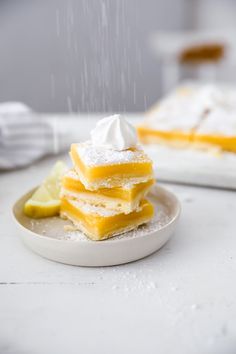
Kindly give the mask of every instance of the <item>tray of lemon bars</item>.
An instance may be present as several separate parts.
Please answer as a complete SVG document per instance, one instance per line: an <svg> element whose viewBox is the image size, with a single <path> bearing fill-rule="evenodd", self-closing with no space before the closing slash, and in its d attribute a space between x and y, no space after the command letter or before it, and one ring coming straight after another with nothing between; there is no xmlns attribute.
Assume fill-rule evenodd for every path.
<svg viewBox="0 0 236 354"><path fill-rule="evenodd" d="M148 112L143 122L138 124L138 132L140 140L144 145L144 149L153 160L155 176L160 180L173 182L188 183L207 186L236 189L236 87L224 84L205 84L197 82L185 82L168 95L162 99Z"/></svg>
<svg viewBox="0 0 236 354"><path fill-rule="evenodd" d="M13 216L25 244L35 252L42 256L52 260L73 265L88 266L105 266L126 263L142 258L156 251L165 244L173 233L180 214L180 206L176 197L170 192L155 184L152 161L139 144L135 128L122 117L115 115L99 121L91 133L91 139L84 142L71 144L70 154L72 165L70 169L62 162L58 162L40 186L22 196L15 204L13 208Z"/></svg>

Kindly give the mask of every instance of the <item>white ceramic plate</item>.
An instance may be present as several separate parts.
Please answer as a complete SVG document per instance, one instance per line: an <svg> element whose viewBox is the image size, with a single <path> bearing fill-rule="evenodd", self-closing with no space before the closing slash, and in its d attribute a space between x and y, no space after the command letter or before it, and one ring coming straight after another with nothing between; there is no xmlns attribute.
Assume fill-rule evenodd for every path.
<svg viewBox="0 0 236 354"><path fill-rule="evenodd" d="M156 211L154 219L149 223L140 227L134 231L128 232L110 239L102 241L91 241L79 231L69 232L64 231L64 226L71 223L56 217L34 220L25 216L23 212L23 206L25 202L31 195L33 191L28 192L16 202L13 208L13 217L18 227L20 236L25 244L36 253L51 260L67 264L81 266L108 266L121 264L131 262L147 256L153 253L159 249L167 242L174 231L180 214L180 204L176 197L170 192L159 186L154 186L151 191L148 197L155 206Z"/></svg>

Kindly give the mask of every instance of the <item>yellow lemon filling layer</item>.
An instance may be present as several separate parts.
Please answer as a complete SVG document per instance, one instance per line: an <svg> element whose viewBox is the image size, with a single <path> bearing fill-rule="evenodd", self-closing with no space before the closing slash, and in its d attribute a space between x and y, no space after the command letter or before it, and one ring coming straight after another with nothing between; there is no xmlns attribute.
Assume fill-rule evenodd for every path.
<svg viewBox="0 0 236 354"><path fill-rule="evenodd" d="M193 141L198 144L209 145L218 147L222 150L228 151L231 152L236 152L236 136L229 136L211 135L195 134L193 138Z"/></svg>
<svg viewBox="0 0 236 354"><path fill-rule="evenodd" d="M171 143L176 142L180 143L181 144L187 144L191 142L193 133L191 132L193 131L185 132L174 130L168 131L156 130L142 126L138 126L137 129L139 140L144 144L156 143L167 142Z"/></svg>

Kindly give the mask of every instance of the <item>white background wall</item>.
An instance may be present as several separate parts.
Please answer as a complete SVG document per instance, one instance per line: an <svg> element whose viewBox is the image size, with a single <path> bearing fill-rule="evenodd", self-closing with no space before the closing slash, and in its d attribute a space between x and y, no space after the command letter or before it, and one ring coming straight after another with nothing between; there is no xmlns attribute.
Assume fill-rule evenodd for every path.
<svg viewBox="0 0 236 354"><path fill-rule="evenodd" d="M38 111L53 112L83 111L143 111L159 98L161 90L160 64L149 48L148 41L151 34L158 30L172 30L198 28L220 28L235 27L236 1L232 0L0 0L0 101L11 100L21 100ZM232 77L231 72L224 72L222 76Z"/></svg>
<svg viewBox="0 0 236 354"><path fill-rule="evenodd" d="M157 61L148 46L148 37L154 31L160 29L179 29L184 28L186 21L186 13L189 1L182 0L40 0L0 0L0 101L11 100L17 100L24 101L38 111L118 111L142 111L156 100L160 92L160 69Z"/></svg>

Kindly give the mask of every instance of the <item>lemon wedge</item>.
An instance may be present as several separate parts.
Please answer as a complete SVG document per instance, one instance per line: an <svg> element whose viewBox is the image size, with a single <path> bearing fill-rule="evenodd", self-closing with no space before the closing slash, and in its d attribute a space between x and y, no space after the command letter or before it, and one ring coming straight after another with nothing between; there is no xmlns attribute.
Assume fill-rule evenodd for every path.
<svg viewBox="0 0 236 354"><path fill-rule="evenodd" d="M40 187L35 191L29 200L25 203L24 208L24 213L28 216L32 218L38 218L49 217L54 216L59 214L60 210L60 204L61 204L60 200L61 180L62 176L64 175L68 168L62 161L58 161L53 167L48 177L44 181Z"/></svg>

